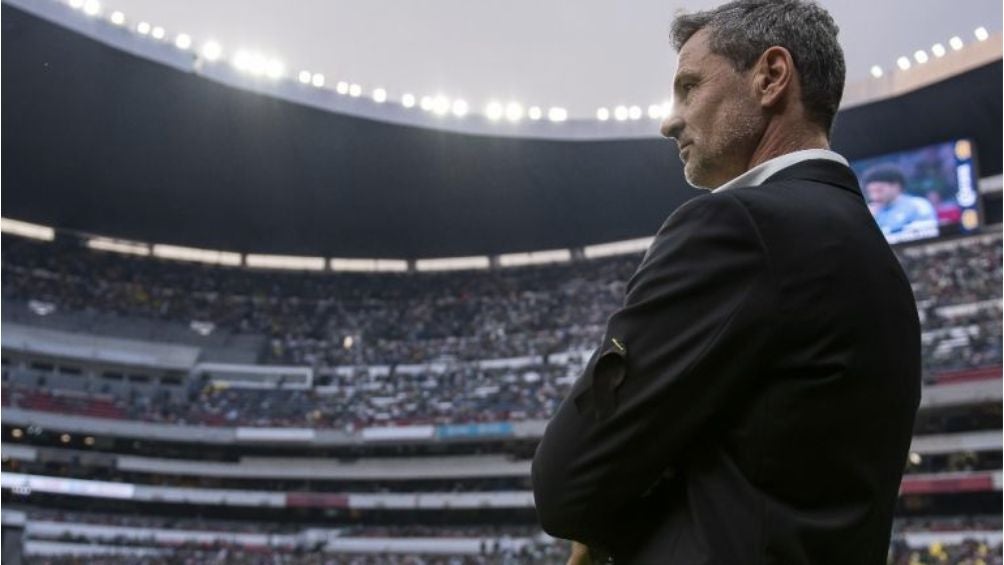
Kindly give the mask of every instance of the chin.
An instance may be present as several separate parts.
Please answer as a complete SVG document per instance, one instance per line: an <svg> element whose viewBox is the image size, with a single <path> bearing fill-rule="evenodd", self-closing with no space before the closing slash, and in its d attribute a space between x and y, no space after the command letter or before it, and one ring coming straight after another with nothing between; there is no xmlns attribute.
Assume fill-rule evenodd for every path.
<svg viewBox="0 0 1004 565"><path fill-rule="evenodd" d="M689 162L684 166L684 172L685 178L688 184L695 188L710 191L717 187L713 186L711 182L697 171L693 171L694 167L693 168Z"/></svg>

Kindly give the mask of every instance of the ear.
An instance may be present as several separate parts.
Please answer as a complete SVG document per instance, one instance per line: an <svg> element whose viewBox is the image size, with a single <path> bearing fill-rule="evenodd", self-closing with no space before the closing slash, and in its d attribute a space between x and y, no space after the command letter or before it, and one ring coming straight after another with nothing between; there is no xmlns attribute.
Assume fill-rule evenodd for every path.
<svg viewBox="0 0 1004 565"><path fill-rule="evenodd" d="M779 46L773 46L764 51L764 52L754 66L754 86L756 95L762 108L773 108L787 100L791 92L795 90L797 83L794 79L796 71L793 59L790 53L786 48Z"/></svg>

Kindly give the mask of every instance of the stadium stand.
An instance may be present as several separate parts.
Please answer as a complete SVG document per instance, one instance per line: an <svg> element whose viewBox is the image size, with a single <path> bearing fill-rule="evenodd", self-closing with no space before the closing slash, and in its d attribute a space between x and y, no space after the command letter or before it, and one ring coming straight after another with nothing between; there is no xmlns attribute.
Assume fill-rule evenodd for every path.
<svg viewBox="0 0 1004 565"><path fill-rule="evenodd" d="M4 343L3 352L4 458L4 502L25 506L25 549L42 563L159 563L168 558L256 563L561 563L568 548L534 528L528 480L530 455L548 417L574 381L640 256L633 254L554 265L434 274L279 273L241 268L210 267L88 250L71 237L44 243L3 236ZM999 518L986 514L1001 490L1000 400L1001 350L1001 233L995 229L980 235L896 248L914 287L923 324L925 390L908 468L889 563L993 561L1000 556ZM250 382L203 368L220 359L273 368L306 363L309 379ZM248 513L263 505L284 522L264 524ZM272 541L290 538L295 543L263 547L250 537L264 531ZM262 441L243 442L240 435L266 429ZM429 524L432 509L444 513Z"/></svg>

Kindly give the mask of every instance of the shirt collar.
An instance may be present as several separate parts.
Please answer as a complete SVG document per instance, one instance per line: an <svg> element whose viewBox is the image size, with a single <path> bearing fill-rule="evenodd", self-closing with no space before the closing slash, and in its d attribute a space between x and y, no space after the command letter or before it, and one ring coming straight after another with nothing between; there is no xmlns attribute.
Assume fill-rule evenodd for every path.
<svg viewBox="0 0 1004 565"><path fill-rule="evenodd" d="M713 190L712 192L724 191L744 186L757 186L779 171L804 161L821 159L833 161L849 166L848 161L838 153L824 149L805 149L782 155L761 163Z"/></svg>

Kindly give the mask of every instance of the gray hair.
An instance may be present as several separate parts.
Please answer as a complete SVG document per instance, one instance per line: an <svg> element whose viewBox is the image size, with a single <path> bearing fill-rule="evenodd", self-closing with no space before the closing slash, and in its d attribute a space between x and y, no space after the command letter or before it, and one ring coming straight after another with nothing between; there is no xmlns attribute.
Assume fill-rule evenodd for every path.
<svg viewBox="0 0 1004 565"><path fill-rule="evenodd" d="M839 28L827 11L812 1L794 0L737 0L710 10L678 15L672 23L671 37L674 48L678 51L696 33L707 26L710 32L709 43L711 51L728 59L737 71L748 71L765 51L772 46L781 46L789 51L801 78L802 100L811 120L821 126L829 134L842 96L846 72L843 51L837 40Z"/></svg>

